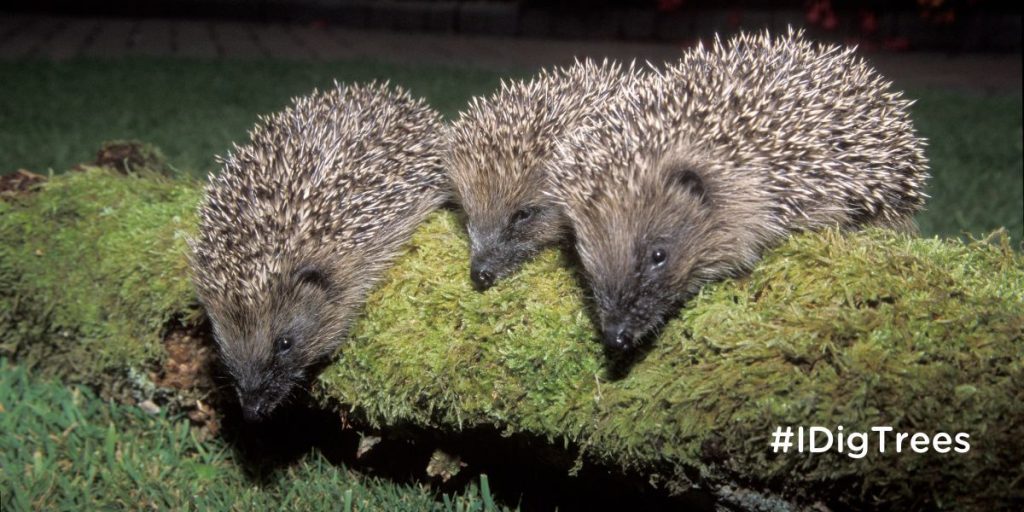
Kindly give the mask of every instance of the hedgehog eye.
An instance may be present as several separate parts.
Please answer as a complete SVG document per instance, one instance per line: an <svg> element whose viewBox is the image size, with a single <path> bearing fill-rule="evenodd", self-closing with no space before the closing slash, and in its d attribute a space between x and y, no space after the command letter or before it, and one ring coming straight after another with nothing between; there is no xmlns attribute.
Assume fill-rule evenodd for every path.
<svg viewBox="0 0 1024 512"><path fill-rule="evenodd" d="M667 258L667 253L662 249L657 249L652 252L651 256L651 260L654 266L658 267L662 266L665 262Z"/></svg>
<svg viewBox="0 0 1024 512"><path fill-rule="evenodd" d="M511 224L517 224L522 222L528 219L532 216L533 212L530 208L523 208L518 210L512 215L511 220Z"/></svg>
<svg viewBox="0 0 1024 512"><path fill-rule="evenodd" d="M275 344L275 349L278 354L282 354L287 352L293 347L294 343L292 339L288 337L283 336L276 339Z"/></svg>

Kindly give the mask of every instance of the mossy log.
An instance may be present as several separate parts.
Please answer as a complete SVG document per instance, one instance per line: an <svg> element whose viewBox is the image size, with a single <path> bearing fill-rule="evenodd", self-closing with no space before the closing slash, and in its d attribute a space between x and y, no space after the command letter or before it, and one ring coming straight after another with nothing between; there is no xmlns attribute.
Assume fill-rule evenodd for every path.
<svg viewBox="0 0 1024 512"><path fill-rule="evenodd" d="M832 231L796 236L770 253L749 277L710 285L669 324L656 342L630 362L609 356L599 346L579 278L566 258L553 250L486 293L474 292L468 280L467 242L455 213L439 211L421 228L385 283L371 297L349 341L315 384L314 394L325 404L356 413L372 427L407 425L453 433L478 426L538 438L578 451L579 464L599 464L644 474L653 485L674 493L698 486L737 506L823 505L832 508L995 509L1024 498L1024 371L1024 259L1001 233L979 242L910 238L882 231L847 234ZM53 178L34 193L0 201L0 354L77 381L138 378L165 358L162 339L172 321L197 322L202 317L187 277L185 237L194 227L200 183L91 168ZM969 433L969 453L914 453L906 442L901 453L878 453L874 437L868 455L774 453L769 445L773 430L779 426L842 426L847 433L890 425L896 432Z"/></svg>

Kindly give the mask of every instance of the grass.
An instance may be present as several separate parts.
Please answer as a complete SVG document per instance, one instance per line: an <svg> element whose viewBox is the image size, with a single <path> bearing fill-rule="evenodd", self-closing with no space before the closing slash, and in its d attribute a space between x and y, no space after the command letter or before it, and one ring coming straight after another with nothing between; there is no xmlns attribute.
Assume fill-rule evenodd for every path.
<svg viewBox="0 0 1024 512"><path fill-rule="evenodd" d="M0 102L0 173L26 168L40 173L51 169L62 171L77 163L93 158L102 141L116 139L140 139L162 148L176 168L201 176L215 168L214 155L223 154L232 142L242 140L258 116L281 109L290 99L330 85L334 79L343 82L386 80L409 88L413 94L425 97L445 115L454 115L472 95L487 93L498 85L499 77L493 73L466 69L385 65L369 62L320 63L279 61L210 61L175 59L96 60L78 59L68 62L28 61L0 61L0 81L5 87Z"/></svg>
<svg viewBox="0 0 1024 512"><path fill-rule="evenodd" d="M223 440L198 441L186 420L144 413L141 409L101 400L86 388L32 377L26 370L0 359L0 496L0 510L221 510L225 511L272 510L410 511L497 512L485 478L459 495L439 495L423 485L397 483L365 475L331 463L316 452L264 479L253 480L235 457L233 451Z"/></svg>
<svg viewBox="0 0 1024 512"><path fill-rule="evenodd" d="M392 66L367 62L322 63L271 61L195 61L174 59L94 60L78 59L67 62L25 61L0 61L0 83L4 84L4 94L0 95L0 174L22 168L39 172L60 171L93 158L103 140L139 139L156 144L166 152L173 166L198 176L215 169L213 155L223 154L233 141L242 140L258 114L278 110L292 97L331 84L331 80L352 81L387 79L410 88L414 94L424 96L445 115L453 116L471 96L491 92L501 79L496 73L462 68ZM913 110L918 129L931 141L928 152L934 170L928 211L918 217L924 235L960 235L965 232L980 235L1003 225L1017 241L1024 239L1024 165L1022 161L1022 106L1020 92L990 96L929 90L910 90L907 95L920 100Z"/></svg>
<svg viewBox="0 0 1024 512"><path fill-rule="evenodd" d="M909 95L920 99L913 109L916 128L930 140L926 153L931 162L933 176L928 191L931 196L925 213L917 216L922 233L955 236L967 231L976 235L1005 226L1015 240L1024 240L1024 156L1021 93L999 96L985 96L939 91L915 91Z"/></svg>

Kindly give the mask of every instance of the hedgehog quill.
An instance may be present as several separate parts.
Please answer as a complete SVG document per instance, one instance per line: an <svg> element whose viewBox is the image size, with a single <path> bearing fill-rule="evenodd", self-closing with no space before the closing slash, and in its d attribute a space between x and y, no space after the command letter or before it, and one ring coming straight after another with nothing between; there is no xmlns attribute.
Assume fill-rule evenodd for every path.
<svg viewBox="0 0 1024 512"><path fill-rule="evenodd" d="M588 278L601 325L603 344L628 350L653 333L705 283L746 272L760 259L762 252L793 232L837 226L848 230L870 225L913 230L913 215L924 206L927 171L923 140L915 134L908 111L910 104L850 49L813 44L791 30L785 37L743 34L723 43L718 39L710 49L699 47L685 53L681 61L629 91L558 146L550 168L553 198L563 207L575 231L576 246Z"/></svg>
<svg viewBox="0 0 1024 512"><path fill-rule="evenodd" d="M222 162L222 172L211 180L199 210L200 232L190 243L192 276L199 297L211 321L223 361L232 376L245 417L253 421L267 416L299 386L305 385L318 365L329 359L344 339L350 323L368 293L426 215L448 199L446 178L441 165L442 136L440 115L402 90L379 84L336 86L332 89L295 100L285 111L263 118L250 133L249 143L235 147Z"/></svg>
<svg viewBox="0 0 1024 512"><path fill-rule="evenodd" d="M503 83L500 90L488 98L475 98L451 127L446 161L456 198L466 215L471 247L471 280L480 291L489 288L498 280L510 274L544 248L555 245L564 239L566 222L561 212L545 193L548 185L544 164L550 158L556 141L571 132L585 118L616 94L623 86L640 76L632 65L627 68L607 61L601 64L588 60L578 62L570 67L544 71L532 80Z"/></svg>

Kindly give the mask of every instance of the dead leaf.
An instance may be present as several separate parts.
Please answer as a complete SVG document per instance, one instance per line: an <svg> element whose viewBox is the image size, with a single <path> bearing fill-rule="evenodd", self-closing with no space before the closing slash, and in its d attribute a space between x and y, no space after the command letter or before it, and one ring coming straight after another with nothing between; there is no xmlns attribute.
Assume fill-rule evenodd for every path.
<svg viewBox="0 0 1024 512"><path fill-rule="evenodd" d="M461 469L467 466L459 456L451 455L437 448L432 454L426 470L427 475L431 477L440 477L444 483L451 478L459 473Z"/></svg>
<svg viewBox="0 0 1024 512"><path fill-rule="evenodd" d="M356 458L360 458L371 450L375 446L381 441L381 437L377 436L371 436L367 435L361 437L359 443L356 454Z"/></svg>

